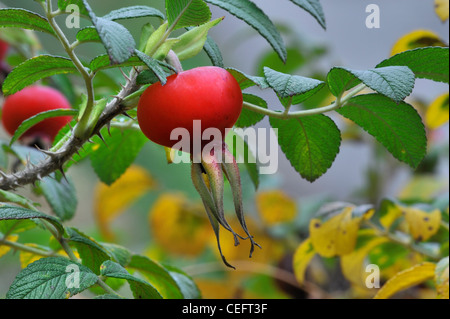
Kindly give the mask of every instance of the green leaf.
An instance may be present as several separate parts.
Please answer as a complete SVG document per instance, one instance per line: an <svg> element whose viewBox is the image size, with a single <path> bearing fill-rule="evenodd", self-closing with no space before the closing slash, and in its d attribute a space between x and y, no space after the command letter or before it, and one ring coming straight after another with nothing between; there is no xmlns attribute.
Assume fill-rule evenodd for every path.
<svg viewBox="0 0 450 319"><path fill-rule="evenodd" d="M73 184L70 180L62 178L58 181L55 177L45 177L40 184L40 187L46 199L55 215L59 217L62 221L66 221L72 219L75 214L78 202L75 188Z"/></svg>
<svg viewBox="0 0 450 319"><path fill-rule="evenodd" d="M113 258L114 261L118 262L121 266L125 267L126 266L130 263L132 257L132 253L126 248L118 245L117 244L107 243L101 243L101 244L105 250L106 249Z"/></svg>
<svg viewBox="0 0 450 319"><path fill-rule="evenodd" d="M103 294L105 295L100 295L93 298L95 299L122 299L122 298L116 295L110 294Z"/></svg>
<svg viewBox="0 0 450 319"><path fill-rule="evenodd" d="M208 22L211 18L211 12L209 8L203 0L166 0L166 12L168 20L169 26L175 30L179 28L192 26L196 26Z"/></svg>
<svg viewBox="0 0 450 319"><path fill-rule="evenodd" d="M144 53L138 50L135 50L135 53L140 60L146 64L149 68L149 69L153 71L156 76L157 76L163 86L167 81L167 77L166 73L162 67L160 62L157 60L150 57Z"/></svg>
<svg viewBox="0 0 450 319"><path fill-rule="evenodd" d="M80 14L85 16L89 16L89 14L86 8L83 0L58 0L58 8L63 11L66 11L68 6L71 5L77 5L80 10Z"/></svg>
<svg viewBox="0 0 450 319"><path fill-rule="evenodd" d="M10 146L16 141L28 130L37 124L45 120L45 119L58 117L65 116L74 116L78 115L78 111L70 109L57 109L53 110L40 113L22 122L15 132L10 142Z"/></svg>
<svg viewBox="0 0 450 319"><path fill-rule="evenodd" d="M123 279L127 280L133 293L134 299L162 299L162 297L156 289L151 285L145 281L139 278L135 277L128 273L126 269L119 264L112 261L105 261L101 267L101 275L106 277L113 278Z"/></svg>
<svg viewBox="0 0 450 319"><path fill-rule="evenodd" d="M261 121L265 116L265 115L258 113L252 111L245 108L243 108L240 116L238 120L235 124L236 127L243 128L250 127L255 125ZM244 102L250 103L266 109L268 108L266 101L259 97L251 94L244 93L243 98Z"/></svg>
<svg viewBox="0 0 450 319"><path fill-rule="evenodd" d="M87 267L93 272L98 275L100 274L100 266L107 260L112 259L107 250L104 248L92 238L89 237L77 229L73 228L67 228L67 232L69 236L69 244L73 244L76 248L80 256L83 265Z"/></svg>
<svg viewBox="0 0 450 319"><path fill-rule="evenodd" d="M6 9L0 9L0 27L18 27L20 28L43 32L53 35L56 35L49 23L47 19L33 12L27 10L15 8L8 8Z"/></svg>
<svg viewBox="0 0 450 319"><path fill-rule="evenodd" d="M406 66L413 71L417 78L427 79L439 82L449 83L449 48L439 47L424 47L403 52L393 56L377 65L377 68L392 66Z"/></svg>
<svg viewBox="0 0 450 319"><path fill-rule="evenodd" d="M143 72L139 73L139 74L136 79L136 83L139 85L143 85L152 84L159 82L159 80L158 78L153 71L149 70L144 70Z"/></svg>
<svg viewBox="0 0 450 319"><path fill-rule="evenodd" d="M49 222L55 227L59 234L64 234L64 227L57 218L32 210L20 207L13 206L7 205L0 205L0 221L7 220L22 220L39 219L43 219Z"/></svg>
<svg viewBox="0 0 450 319"><path fill-rule="evenodd" d="M62 257L50 257L48 258L43 258L29 265L18 274L12 284L7 294L7 299L67 299L83 291L96 283L99 278L86 267ZM74 278L79 278L79 286L75 285L75 288L67 288L67 283L76 283ZM73 269L80 270L75 273Z"/></svg>
<svg viewBox="0 0 450 319"><path fill-rule="evenodd" d="M360 71L337 67L333 68L328 75L328 83L331 91L335 96L339 96L345 91L362 82L375 91L392 99L397 102L401 101L411 94L415 83L415 75L408 67L402 66L392 66L388 67L378 68L365 71Z"/></svg>
<svg viewBox="0 0 450 319"><path fill-rule="evenodd" d="M339 152L341 140L340 132L337 126L331 119L324 115L315 115L296 119L284 120L274 118L270 118L271 127L278 130L279 145L289 161L294 168L302 177L311 182L313 182L325 173L331 166Z"/></svg>
<svg viewBox="0 0 450 319"><path fill-rule="evenodd" d="M265 66L264 71L267 81L272 89L276 92L283 105L286 106L290 104L295 105L301 103L319 91L325 84L325 82L319 80L298 76L289 75L275 71Z"/></svg>
<svg viewBox="0 0 450 319"><path fill-rule="evenodd" d="M326 29L326 24L324 12L319 0L291 0L293 3L299 6L305 10L313 16L322 27L324 29Z"/></svg>
<svg viewBox="0 0 450 319"><path fill-rule="evenodd" d="M122 175L133 162L143 146L148 141L146 138L141 132L132 130L120 131L122 130L111 130L111 136L105 137L106 144L100 144L90 156L92 165L94 169L101 181L108 185L110 185Z"/></svg>
<svg viewBox="0 0 450 319"><path fill-rule="evenodd" d="M176 282L172 277L170 273L162 266L144 256L137 255L133 255L130 263L127 267L137 271L138 271L155 287L156 287L163 297L169 299L183 299L184 297L181 291Z"/></svg>
<svg viewBox="0 0 450 319"><path fill-rule="evenodd" d="M262 77L252 76L246 74L239 70L232 68L227 68L227 71L230 72L237 81L239 83L241 90L244 90L251 87L255 86L255 85L262 89L265 89L269 87L269 85L266 80L266 79Z"/></svg>
<svg viewBox="0 0 450 319"><path fill-rule="evenodd" d="M213 65L219 67L224 68L225 66L223 61L223 57L219 48L215 41L209 36L207 36L207 39L204 48L204 50L210 59Z"/></svg>
<svg viewBox="0 0 450 319"><path fill-rule="evenodd" d="M206 42L209 30L221 22L224 18L219 18L199 26L191 29L179 37L179 41L173 45L172 49L177 55L180 60L185 60L191 58L195 56L202 51Z"/></svg>
<svg viewBox="0 0 450 319"><path fill-rule="evenodd" d="M165 15L158 10L154 8L146 6L131 6L129 7L125 7L112 11L108 14L102 17L105 19L112 20L130 19L134 18L147 17L157 17L163 20L165 19Z"/></svg>
<svg viewBox="0 0 450 319"><path fill-rule="evenodd" d="M177 283L180 288L185 299L200 299L202 294L191 277L190 277L184 272L179 269L168 265L163 266L166 268Z"/></svg>
<svg viewBox="0 0 450 319"><path fill-rule="evenodd" d="M97 30L95 27L87 27L82 29L77 33L76 38L79 42L85 43L90 42L101 42L101 40Z"/></svg>
<svg viewBox="0 0 450 319"><path fill-rule="evenodd" d="M240 19L244 21L256 30L262 36L266 39L284 62L286 62L287 54L283 40L277 29L267 15L254 3L248 0L205 0L206 2L220 7Z"/></svg>
<svg viewBox="0 0 450 319"><path fill-rule="evenodd" d="M410 105L404 102L397 104L388 98L378 94L370 94L353 97L345 106L338 110L340 114L353 121L373 136L397 159L408 164L415 169L418 166L426 154L427 146L427 139L425 129L420 116L416 110Z"/></svg>
<svg viewBox="0 0 450 319"><path fill-rule="evenodd" d="M89 65L89 69L93 72L98 72L102 70L113 68L126 67L139 66L145 64L137 57L132 57L126 61L123 62L119 64L114 64L111 59L109 55L100 55L95 58L91 61Z"/></svg>
<svg viewBox="0 0 450 319"><path fill-rule="evenodd" d="M34 83L37 81L57 74L61 74L77 72L77 70L71 60L63 57L47 55L41 55L30 59L22 63L14 69L12 71L5 80L3 84L3 92L5 96L13 94Z"/></svg>

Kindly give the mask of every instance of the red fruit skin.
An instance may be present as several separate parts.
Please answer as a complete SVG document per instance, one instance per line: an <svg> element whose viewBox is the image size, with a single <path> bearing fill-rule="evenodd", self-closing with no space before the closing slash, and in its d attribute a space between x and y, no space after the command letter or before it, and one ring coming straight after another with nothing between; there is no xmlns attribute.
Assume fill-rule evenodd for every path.
<svg viewBox="0 0 450 319"><path fill-rule="evenodd" d="M38 86L30 86L6 98L2 110L2 123L6 131L12 136L23 121L40 113L56 109L70 109L71 107L67 99L58 91L50 87ZM60 117L50 118L43 121L34 126L22 135L21 139L28 137L41 137L53 141L57 134L65 125L71 121L72 117L68 116Z"/></svg>
<svg viewBox="0 0 450 319"><path fill-rule="evenodd" d="M242 92L236 79L226 70L218 67L199 67L194 69L169 76L166 83L163 87L160 82L151 85L140 98L137 111L139 125L144 134L155 143L172 148L178 141L170 140L171 132L177 128L184 128L189 132L191 139L191 151L193 147L193 120L201 120L202 133L206 128L216 128L221 131L223 140L225 137L225 129L232 128L241 114L243 102ZM210 141L203 141L202 146Z"/></svg>
<svg viewBox="0 0 450 319"><path fill-rule="evenodd" d="M0 40L0 61L3 61L6 56L7 52L9 48L9 44L6 42L2 40Z"/></svg>

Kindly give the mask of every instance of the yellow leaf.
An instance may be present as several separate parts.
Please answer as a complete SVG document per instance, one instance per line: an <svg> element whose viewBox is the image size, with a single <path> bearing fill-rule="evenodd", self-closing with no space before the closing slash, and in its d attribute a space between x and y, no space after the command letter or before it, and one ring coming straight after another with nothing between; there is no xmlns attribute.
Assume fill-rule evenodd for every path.
<svg viewBox="0 0 450 319"><path fill-rule="evenodd" d="M307 267L314 256L315 256L316 252L313 247L310 239L307 239L298 247L294 255L293 260L293 265L294 273L298 282L302 285L304 282L305 274Z"/></svg>
<svg viewBox="0 0 450 319"><path fill-rule="evenodd" d="M189 203L185 197L181 194L163 194L157 200L149 212L149 220L152 233L159 244L172 253L193 256L200 254L204 249L208 243L212 231L204 209L202 205Z"/></svg>
<svg viewBox="0 0 450 319"><path fill-rule="evenodd" d="M414 239L420 241L425 241L438 232L441 222L441 210L437 209L430 213L428 213L419 209L411 207L404 208L405 219L409 227L409 230Z"/></svg>
<svg viewBox="0 0 450 319"><path fill-rule="evenodd" d="M428 201L432 199L445 187L447 183L442 179L438 179L437 177L430 175L418 175L413 177L409 183L403 188L398 196L399 200L407 200Z"/></svg>
<svg viewBox="0 0 450 319"><path fill-rule="evenodd" d="M417 30L412 32L405 35L398 40L392 48L391 55L393 55L409 50L421 47L436 46L446 46L437 34L431 31L427 30Z"/></svg>
<svg viewBox="0 0 450 319"><path fill-rule="evenodd" d="M437 98L431 103L426 112L425 117L425 122L427 126L431 129L436 129L449 121L449 93L445 93Z"/></svg>
<svg viewBox="0 0 450 319"><path fill-rule="evenodd" d="M122 213L129 206L149 190L154 188L155 184L152 178L146 170L137 166L131 166L113 185L109 186L102 183L99 183L95 191L95 215L101 232L105 239L112 241L114 236L110 229L110 223Z"/></svg>
<svg viewBox="0 0 450 319"><path fill-rule="evenodd" d="M343 275L352 283L356 286L365 287L365 281L367 273L365 272L364 263L365 260L370 251L371 251L376 247L384 243L389 241L389 239L385 237L377 237L373 236L373 237L365 242L363 246L357 249L351 253L347 255L341 257L341 267Z"/></svg>
<svg viewBox="0 0 450 319"><path fill-rule="evenodd" d="M395 203L389 200L383 200L381 204L380 213L381 214L380 219L379 218L381 224L384 228L389 229L396 220L401 217L404 209Z"/></svg>
<svg viewBox="0 0 450 319"><path fill-rule="evenodd" d="M44 257L42 257L42 256L28 252L21 251L19 256L20 260L21 267L24 268L25 268L30 264ZM38 248L39 246L35 244L31 243L27 244L25 244L26 246L34 248Z"/></svg>
<svg viewBox="0 0 450 319"><path fill-rule="evenodd" d="M435 9L436 13L442 21L443 22L444 22L449 19L449 0L435 0Z"/></svg>
<svg viewBox="0 0 450 319"><path fill-rule="evenodd" d="M379 290L374 299L387 299L395 294L400 291L411 287L419 284L427 280L434 278L436 265L433 263L428 262L424 262L424 263L416 265L397 274L385 283L383 287Z"/></svg>
<svg viewBox="0 0 450 319"><path fill-rule="evenodd" d="M353 207L347 207L342 212L323 223L318 219L311 220L309 229L311 241L314 248L321 256L326 257L342 256L351 253L355 248L358 230L362 221L365 217L364 215L359 217L352 218ZM369 211L370 215L373 212Z"/></svg>
<svg viewBox="0 0 450 319"><path fill-rule="evenodd" d="M449 299L449 257L447 257L443 259L437 264L435 274L435 278L436 286L438 294L438 298L443 299Z"/></svg>
<svg viewBox="0 0 450 319"><path fill-rule="evenodd" d="M295 201L283 192L278 190L270 191L260 192L256 197L256 204L261 217L263 221L266 225L271 226L279 223L283 223L293 221L297 213L297 206Z"/></svg>
<svg viewBox="0 0 450 319"><path fill-rule="evenodd" d="M0 243L0 258L7 254L11 249L9 246L1 245ZM18 240L18 236L16 235L11 235L6 237L6 240L12 242L16 242Z"/></svg>

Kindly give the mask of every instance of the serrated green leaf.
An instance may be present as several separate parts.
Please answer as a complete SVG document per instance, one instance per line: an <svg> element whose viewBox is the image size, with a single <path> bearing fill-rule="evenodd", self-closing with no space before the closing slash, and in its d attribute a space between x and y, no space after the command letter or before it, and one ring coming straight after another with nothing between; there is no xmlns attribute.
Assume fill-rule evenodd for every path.
<svg viewBox="0 0 450 319"><path fill-rule="evenodd" d="M134 18L147 17L157 17L164 20L165 18L164 14L158 10L154 8L146 6L131 6L129 7L125 7L112 11L108 14L102 17L105 19L112 20L130 19Z"/></svg>
<svg viewBox="0 0 450 319"><path fill-rule="evenodd" d="M377 94L370 94L353 97L343 108L337 110L340 114L353 121L373 136L397 159L408 164L415 169L418 166L426 154L427 144L427 139L425 129L420 116L416 110L410 105L404 102L397 104L385 96Z"/></svg>
<svg viewBox="0 0 450 319"><path fill-rule="evenodd" d="M85 43L88 42L101 42L101 40L97 30L95 27L87 27L82 29L77 33L76 38L79 42Z"/></svg>
<svg viewBox="0 0 450 319"><path fill-rule="evenodd" d="M56 35L54 31L48 22L48 20L38 14L24 9L14 8L8 8L4 9L0 9L0 27L18 27L20 28L43 32L53 35Z"/></svg>
<svg viewBox="0 0 450 319"><path fill-rule="evenodd" d="M75 214L78 202L76 195L76 191L74 186L72 182L67 178L66 179L62 178L59 182L56 178L47 177L42 180L40 187L46 199L55 215L59 217L62 221L66 221L72 219Z"/></svg>
<svg viewBox="0 0 450 319"><path fill-rule="evenodd" d="M21 123L21 124L17 129L11 139L10 144L11 145L21 137L24 133L35 125L45 120L46 119L64 116L74 116L78 115L78 111L70 109L57 109L53 110L40 113L28 119Z"/></svg>
<svg viewBox="0 0 450 319"><path fill-rule="evenodd" d="M159 82L159 80L158 78L153 71L149 70L145 70L139 74L136 79L136 83L139 85L143 85L152 84Z"/></svg>
<svg viewBox="0 0 450 319"><path fill-rule="evenodd" d="M340 96L344 91L349 89L361 82L380 94L384 95L397 102L401 101L411 94L415 83L415 75L408 67L402 66L389 66L391 67L378 68L365 71L361 71L338 67L333 68L329 73L327 79L331 92L336 96Z"/></svg>
<svg viewBox="0 0 450 319"><path fill-rule="evenodd" d="M156 289L151 285L145 281L132 275L128 273L126 269L119 264L112 261L105 261L101 267L101 275L106 277L113 278L123 279L127 280L133 293L134 299L162 299L162 297Z"/></svg>
<svg viewBox="0 0 450 319"><path fill-rule="evenodd" d="M73 228L67 228L67 232L69 236L69 244L73 244L76 248L80 256L83 265L87 267L98 276L100 273L100 266L107 260L111 259L109 252L98 243L94 239L89 237L77 229Z"/></svg>
<svg viewBox="0 0 450 319"><path fill-rule="evenodd" d="M449 48L439 47L427 47L423 48L418 48L400 53L384 61L377 65L377 68L392 66L406 66L413 71L417 78L429 79L438 82L442 82L449 83Z"/></svg>
<svg viewBox="0 0 450 319"><path fill-rule="evenodd" d="M211 19L211 12L209 8L203 0L166 0L166 12L169 26L175 30L179 28L199 25L205 23Z"/></svg>
<svg viewBox="0 0 450 319"><path fill-rule="evenodd" d="M137 57L132 57L126 61L123 62L119 64L114 64L109 55L100 55L95 58L90 62L89 67L92 72L98 72L102 70L113 68L125 67L140 66L145 64Z"/></svg>
<svg viewBox="0 0 450 319"><path fill-rule="evenodd" d="M179 37L179 41L173 45L172 49L177 55L180 60L185 60L191 58L195 56L202 51L206 42L209 30L221 22L224 18L219 18L199 26L191 29Z"/></svg>
<svg viewBox="0 0 450 319"><path fill-rule="evenodd" d="M30 59L24 62L12 70L12 71L5 80L3 84L3 92L5 96L7 96L15 93L34 83L39 80L58 74L63 74L77 72L77 70L71 60L63 57L47 55L42 55Z"/></svg>
<svg viewBox="0 0 450 319"><path fill-rule="evenodd" d="M224 68L225 66L223 61L223 57L219 47L213 39L212 37L208 36L207 35L207 40L204 47L204 50L210 59L213 65L219 67Z"/></svg>
<svg viewBox="0 0 450 319"><path fill-rule="evenodd" d="M160 62L150 57L144 53L138 50L135 50L135 53L140 60L146 64L149 69L153 71L156 76L157 76L163 86L167 81L167 75L163 68L162 67Z"/></svg>
<svg viewBox="0 0 450 319"><path fill-rule="evenodd" d="M252 76L246 74L239 70L232 68L227 68L227 71L230 72L237 81L239 83L241 90L244 90L251 87L255 86L255 85L262 89L265 89L269 87L269 85L266 80L266 79L262 77Z"/></svg>
<svg viewBox="0 0 450 319"><path fill-rule="evenodd" d="M130 263L128 267L132 269L140 272L152 285L156 287L163 297L169 299L183 299L184 297L181 291L176 282L165 268L148 258L144 256L137 255L133 255Z"/></svg>
<svg viewBox="0 0 450 319"><path fill-rule="evenodd" d="M49 222L55 227L59 234L64 234L64 228L60 221L56 218L36 211L20 207L13 206L7 205L0 205L0 221L7 220L22 220L39 219L43 219Z"/></svg>
<svg viewBox="0 0 450 319"><path fill-rule="evenodd" d="M292 0L290 1L299 6L312 15L322 27L324 29L326 29L326 24L324 12L319 0Z"/></svg>
<svg viewBox="0 0 450 319"><path fill-rule="evenodd" d="M144 135L141 132L132 130L127 130L123 132L120 130L111 130L111 136L105 137L106 146L104 143L100 143L96 149L90 154L91 162L94 169L101 181L108 185L110 185L122 175L133 162L145 143L148 141Z"/></svg>
<svg viewBox="0 0 450 319"><path fill-rule="evenodd" d="M89 16L89 14L84 4L84 1L82 0L58 0L58 8L63 11L66 11L68 6L71 5L76 5L80 10L80 14L85 16Z"/></svg>
<svg viewBox="0 0 450 319"><path fill-rule="evenodd" d="M7 294L7 299L66 299L81 292L95 284L99 278L86 267L62 257L50 257L48 258L43 258L29 265L18 274L12 284ZM76 275L79 279L79 286L71 288L67 288L66 281L71 282L71 275L73 276L74 272L69 270L76 268L78 271Z"/></svg>
<svg viewBox="0 0 450 319"><path fill-rule="evenodd" d="M301 103L319 91L325 84L325 82L318 80L300 76L290 75L278 72L266 67L265 66L264 71L266 79L270 86L277 94L284 107L290 104L295 105Z"/></svg>
<svg viewBox="0 0 450 319"><path fill-rule="evenodd" d="M252 27L265 38L281 58L281 60L285 62L287 58L287 52L282 38L277 29L267 15L254 3L248 0L205 0L206 2L220 7L240 19L244 21Z"/></svg>
<svg viewBox="0 0 450 319"><path fill-rule="evenodd" d="M324 115L314 115L297 119L283 120L275 118L270 118L271 125L274 129L278 129L278 139L280 147L294 168L302 177L311 182L313 182L325 173L331 166L339 152L341 140L340 132L337 126L331 119Z"/></svg>
<svg viewBox="0 0 450 319"><path fill-rule="evenodd" d="M250 127L255 125L261 121L265 116L265 115L258 113L252 111L245 108L243 108L240 116L238 120L235 124L236 127L243 128ZM267 103L265 100L257 96L250 94L244 93L243 98L244 102L250 103L266 109L268 108Z"/></svg>

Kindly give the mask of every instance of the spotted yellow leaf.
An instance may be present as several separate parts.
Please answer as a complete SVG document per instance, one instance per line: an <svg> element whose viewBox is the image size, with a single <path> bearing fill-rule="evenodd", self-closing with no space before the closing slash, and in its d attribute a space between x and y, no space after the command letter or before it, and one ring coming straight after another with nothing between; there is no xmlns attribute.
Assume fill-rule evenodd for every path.
<svg viewBox="0 0 450 319"><path fill-rule="evenodd" d="M3 245L0 244L0 258L7 254L11 249L9 246ZM6 240L12 242L16 242L18 240L18 236L16 235L11 235L6 237Z"/></svg>
<svg viewBox="0 0 450 319"><path fill-rule="evenodd" d="M150 210L149 217L150 227L155 238L158 243L170 252L177 254L191 256L195 256L201 253L207 245L212 232L207 216L202 205L195 203L191 203L181 194L163 194L157 200Z"/></svg>
<svg viewBox="0 0 450 319"><path fill-rule="evenodd" d="M114 236L110 229L110 223L122 213L135 201L155 186L155 183L149 173L143 168L134 165L129 168L115 183L110 186L102 183L98 184L95 191L95 215L102 235L108 240L113 240Z"/></svg>
<svg viewBox="0 0 450 319"><path fill-rule="evenodd" d="M414 239L420 241L425 241L435 234L436 234L440 227L442 215L441 214L441 210L437 209L430 213L428 213L419 209L411 207L406 207L408 208L404 208L405 219L409 227L409 230Z"/></svg>
<svg viewBox="0 0 450 319"><path fill-rule="evenodd" d="M436 129L440 127L449 121L449 94L445 93L433 101L428 108L426 112L425 118L425 122L427 126L431 129Z"/></svg>
<svg viewBox="0 0 450 319"><path fill-rule="evenodd" d="M447 46L440 38L437 34L431 31L427 30L417 30L412 32L405 35L399 39L397 41L393 47L390 55L395 55L399 53L421 47L436 46Z"/></svg>
<svg viewBox="0 0 450 319"><path fill-rule="evenodd" d="M259 214L264 223L269 226L274 225L279 223L283 223L292 221L296 217L297 211L297 206L295 201L283 192L278 190L271 191L267 191L261 192L256 196L256 202Z"/></svg>
<svg viewBox="0 0 450 319"><path fill-rule="evenodd" d="M378 292L373 299L387 299L389 298L398 292L408 288L412 287L435 277L435 273L436 265L433 263L426 262L416 265L397 274L386 282L382 288Z"/></svg>
<svg viewBox="0 0 450 319"><path fill-rule="evenodd" d="M442 21L443 22L444 22L449 19L449 0L435 0L435 9L436 13Z"/></svg>
<svg viewBox="0 0 450 319"><path fill-rule="evenodd" d="M356 243L359 228L362 221L369 216L373 214L372 210L361 216L353 218L353 207L347 207L340 213L323 222L318 219L312 219L309 227L311 242L314 248L321 256L326 257L342 256L350 253L354 250Z"/></svg>
<svg viewBox="0 0 450 319"><path fill-rule="evenodd" d="M310 239L306 239L308 240L303 241L301 245L297 249L294 255L293 260L293 265L294 273L298 282L302 285L304 283L305 275L307 267L314 256L315 256L316 252L313 247Z"/></svg>
<svg viewBox="0 0 450 319"><path fill-rule="evenodd" d="M443 299L449 299L449 257L446 257L439 262L436 267L435 276L435 280L438 294L438 298Z"/></svg>
<svg viewBox="0 0 450 319"><path fill-rule="evenodd" d="M344 277L348 279L351 283L357 287L365 287L365 282L367 274L365 271L365 261L369 253L376 247L380 245L389 241L389 238L383 237L375 236L372 230L360 230L359 236L364 238L363 243L361 247L357 247L354 251L347 255L341 257L341 267Z"/></svg>

